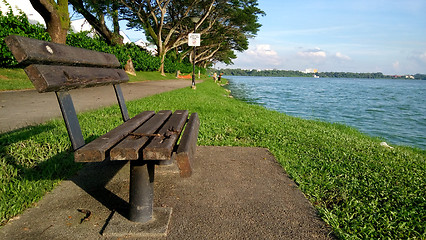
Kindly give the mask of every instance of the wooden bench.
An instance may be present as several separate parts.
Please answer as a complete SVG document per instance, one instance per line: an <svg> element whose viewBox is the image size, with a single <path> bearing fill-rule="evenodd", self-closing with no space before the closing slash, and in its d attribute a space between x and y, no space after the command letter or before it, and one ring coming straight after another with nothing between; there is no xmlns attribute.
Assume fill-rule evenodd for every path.
<svg viewBox="0 0 426 240"><path fill-rule="evenodd" d="M108 159L112 161L125 161L130 160L130 191L129 203L130 207L128 219L134 222L147 222L151 220L153 215L153 200L154 192L153 188L155 165L163 161L171 161L175 159L180 170L181 177L188 177L192 174L191 163L195 151L199 127L199 119L197 113L192 113L188 120L188 110L171 111L167 110L157 112L145 111L130 119L120 85L128 81L128 75L120 68L120 63L114 55L37 40L19 36L9 36L5 40L10 50L21 65L26 66L25 71L35 87L40 93L55 91L72 145L76 162L99 162ZM124 123L100 137L86 144L84 140L77 116L69 90L79 88L93 87L102 85L113 85ZM182 135L178 147L177 142L181 134Z"/></svg>

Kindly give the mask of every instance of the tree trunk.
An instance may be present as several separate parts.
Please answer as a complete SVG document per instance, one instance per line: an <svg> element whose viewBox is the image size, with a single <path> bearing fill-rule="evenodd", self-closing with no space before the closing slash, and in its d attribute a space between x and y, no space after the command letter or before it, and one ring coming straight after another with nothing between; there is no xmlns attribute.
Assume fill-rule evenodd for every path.
<svg viewBox="0 0 426 240"><path fill-rule="evenodd" d="M66 40L68 29L64 29L61 25L62 24L57 22L60 20L55 20L47 24L46 22L47 26L47 31L51 37L52 42L64 44L66 44Z"/></svg>
<svg viewBox="0 0 426 240"><path fill-rule="evenodd" d="M68 0L76 9L79 13L83 15L90 24L106 41L110 45L117 45L115 44L122 45L123 43L123 38L119 35L118 18L118 10L113 6L113 13L112 13L114 28L114 32L111 32L106 25L104 20L104 16L103 12L99 12L99 19L86 9L85 8L83 2L80 0Z"/></svg>
<svg viewBox="0 0 426 240"><path fill-rule="evenodd" d="M161 57L161 64L159 70L159 71L162 76L166 76L165 73L164 69L165 55L167 54L163 53L165 54L161 54L163 55L159 57Z"/></svg>
<svg viewBox="0 0 426 240"><path fill-rule="evenodd" d="M119 8L118 2L114 1L112 4L112 14L111 12L113 25L113 30L115 34L119 34L120 29L119 25L118 10L118 6Z"/></svg>
<svg viewBox="0 0 426 240"><path fill-rule="evenodd" d="M161 64L159 70L159 71L162 76L167 76L165 75L164 66L166 54L168 50L164 45L160 44L158 44L158 56L159 56L161 60Z"/></svg>
<svg viewBox="0 0 426 240"><path fill-rule="evenodd" d="M134 67L133 64L131 57L129 55L129 59L128 59L126 64L125 67L125 72L131 75L136 76L136 72Z"/></svg>
<svg viewBox="0 0 426 240"><path fill-rule="evenodd" d="M49 0L30 0L31 3L35 10L42 16L46 23L47 31L51 37L52 42L64 44L66 43L66 38L68 30L70 26L70 22L68 8L68 0L57 0L57 2Z"/></svg>

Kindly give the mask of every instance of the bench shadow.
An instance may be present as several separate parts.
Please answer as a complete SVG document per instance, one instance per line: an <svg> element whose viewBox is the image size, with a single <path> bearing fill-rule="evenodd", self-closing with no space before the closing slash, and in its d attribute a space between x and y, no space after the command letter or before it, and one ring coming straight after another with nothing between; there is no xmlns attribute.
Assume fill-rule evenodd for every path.
<svg viewBox="0 0 426 240"><path fill-rule="evenodd" d="M71 181L92 197L102 204L112 212L116 212L126 217L128 216L129 203L106 188L106 186L122 168L126 165L127 161L112 161L106 160L99 163L87 163L83 164L74 162L73 151L70 149L60 152L49 158L32 166L22 164L18 158L8 153L9 146L32 138L37 135L52 130L56 126L46 125L42 125L35 127L30 126L4 133L0 133L0 156L4 161L4 163L12 168L17 170L17 176L13 177L19 181L23 180L32 181L36 181L51 180L56 181L66 179Z"/></svg>
<svg viewBox="0 0 426 240"><path fill-rule="evenodd" d="M40 134L44 132L50 131L56 127L51 125L47 124L46 125L34 126L29 126L5 132L0 133L1 146L9 144L11 144L29 139L34 136Z"/></svg>
<svg viewBox="0 0 426 240"><path fill-rule="evenodd" d="M125 200L109 190L105 187L127 163L127 161L112 161L106 160L98 163L86 163L84 167L73 176L68 180L70 180L112 212L116 212L123 216L128 217L129 202Z"/></svg>

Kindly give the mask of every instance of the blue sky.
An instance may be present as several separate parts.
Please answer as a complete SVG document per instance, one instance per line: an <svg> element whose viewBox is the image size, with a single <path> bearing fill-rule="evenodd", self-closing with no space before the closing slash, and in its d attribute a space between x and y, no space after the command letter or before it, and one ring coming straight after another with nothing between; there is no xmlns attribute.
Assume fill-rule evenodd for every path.
<svg viewBox="0 0 426 240"><path fill-rule="evenodd" d="M258 0L260 8L266 12L266 16L260 18L260 23L263 25L255 38L251 39L249 49L242 53L238 53L233 65L228 66L221 64L215 65L220 68L265 69L302 70L312 68L322 71L365 72L382 72L386 74L405 74L426 73L426 0L305 0L301 1L287 0ZM29 17L43 19L31 7L28 0L6 0L26 11L31 13ZM127 30L123 21L121 28L129 37L133 41L144 38L144 34L139 31Z"/></svg>
<svg viewBox="0 0 426 240"><path fill-rule="evenodd" d="M228 66L217 63L217 67L252 69L267 69L304 70L308 68L315 68L321 71L368 72L382 72L386 74L405 74L426 73L426 0L342 0L338 1L330 0L317 1L311 0L298 1L282 0L259 0L259 8L266 12L266 16L260 18L261 27L256 37L250 40L249 50L238 54L238 58L234 60L234 65Z"/></svg>

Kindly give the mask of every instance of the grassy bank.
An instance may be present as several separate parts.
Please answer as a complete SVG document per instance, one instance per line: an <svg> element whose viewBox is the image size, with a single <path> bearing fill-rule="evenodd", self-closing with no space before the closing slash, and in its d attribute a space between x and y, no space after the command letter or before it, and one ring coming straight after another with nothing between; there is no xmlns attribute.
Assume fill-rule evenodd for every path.
<svg viewBox="0 0 426 240"><path fill-rule="evenodd" d="M0 91L15 90L34 89L34 88L31 82L28 78L23 69L18 68L14 69L0 68ZM129 82L146 81L165 80L176 79L174 74L166 73L166 76L162 76L159 72L137 72L136 76L129 75Z"/></svg>
<svg viewBox="0 0 426 240"><path fill-rule="evenodd" d="M379 145L380 140L371 138L343 125L300 119L252 105L227 97L226 91L209 81L198 85L196 91L186 88L129 102L128 109L132 116L144 110L185 109L199 113L201 124L198 145L248 146L267 147L319 211L323 219L332 226L337 235L344 239L379 239L383 238L396 239L425 239L426 217L425 151L406 147L384 148ZM31 205L49 191L61 180L74 173L82 165L74 163L67 134L63 122L58 120L35 127L28 128L0 135L0 214L2 223ZM91 140L120 124L120 112L118 107L111 107L79 115L85 138Z"/></svg>

